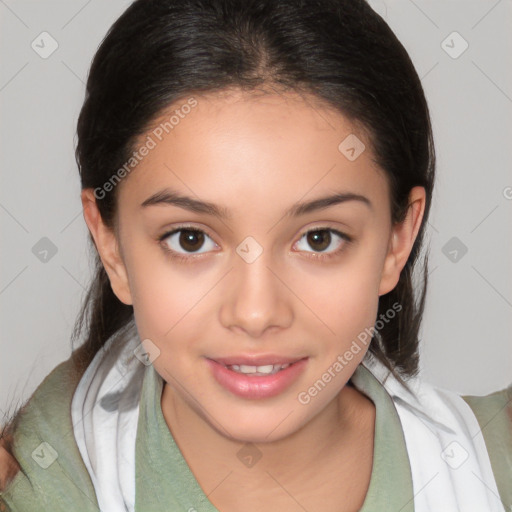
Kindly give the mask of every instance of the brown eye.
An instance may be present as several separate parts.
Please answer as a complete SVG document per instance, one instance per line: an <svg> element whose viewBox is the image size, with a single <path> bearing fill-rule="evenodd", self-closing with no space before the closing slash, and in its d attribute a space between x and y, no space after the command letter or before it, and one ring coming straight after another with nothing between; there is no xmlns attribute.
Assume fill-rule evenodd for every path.
<svg viewBox="0 0 512 512"><path fill-rule="evenodd" d="M204 233L194 230L181 230L178 242L182 248L186 250L191 252L196 251L201 247L204 242Z"/></svg>
<svg viewBox="0 0 512 512"><path fill-rule="evenodd" d="M332 228L323 227L321 228L312 229L303 234L297 245L298 249L310 254L310 257L326 258L337 255L339 253L344 250L345 246L352 241L351 237L339 231ZM305 242L306 247L299 247L302 242ZM312 251L307 249L309 248L314 250ZM314 253L323 253L317 255ZM331 250L327 249L332 246Z"/></svg>
<svg viewBox="0 0 512 512"><path fill-rule="evenodd" d="M329 230L322 229L324 230L311 231L307 233L307 241L310 246L317 251L323 252L328 246L331 242L331 235Z"/></svg>

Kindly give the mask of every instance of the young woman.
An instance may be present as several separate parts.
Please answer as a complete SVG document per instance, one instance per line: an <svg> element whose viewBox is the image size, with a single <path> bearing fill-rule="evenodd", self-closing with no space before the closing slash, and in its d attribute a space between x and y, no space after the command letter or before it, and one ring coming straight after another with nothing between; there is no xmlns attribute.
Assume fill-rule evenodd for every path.
<svg viewBox="0 0 512 512"><path fill-rule="evenodd" d="M426 293L427 259L422 262L423 287L416 291L412 278L423 241L434 186L435 156L429 114L421 84L407 53L385 22L363 0L136 0L114 24L93 59L78 125L77 160L81 176L83 212L97 255L96 275L77 323L74 340L81 340L70 359L55 367L4 430L0 463L0 510L23 511L291 511L503 511L512 509L512 386L484 397L462 397L418 379L418 336Z"/></svg>

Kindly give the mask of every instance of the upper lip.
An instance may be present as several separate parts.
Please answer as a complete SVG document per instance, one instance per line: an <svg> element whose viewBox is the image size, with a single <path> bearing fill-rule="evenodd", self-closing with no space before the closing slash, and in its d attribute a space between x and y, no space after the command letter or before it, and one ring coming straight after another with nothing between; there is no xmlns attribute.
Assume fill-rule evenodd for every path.
<svg viewBox="0 0 512 512"><path fill-rule="evenodd" d="M208 358L226 366L237 365L259 366L285 364L290 364L305 358L306 357L300 357L286 356L274 354L246 354L242 355L223 357L216 357Z"/></svg>

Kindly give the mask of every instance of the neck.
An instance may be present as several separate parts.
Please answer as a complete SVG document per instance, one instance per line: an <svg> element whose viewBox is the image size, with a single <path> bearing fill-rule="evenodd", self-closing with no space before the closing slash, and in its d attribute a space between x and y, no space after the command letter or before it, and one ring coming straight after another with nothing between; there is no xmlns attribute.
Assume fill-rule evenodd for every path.
<svg viewBox="0 0 512 512"><path fill-rule="evenodd" d="M373 441L374 411L374 403L352 386L345 386L336 397L315 417L290 435L270 442L256 443L251 447L245 447L248 455L261 455L261 459L251 468L251 480L257 483L259 474L262 478L268 478L268 473L275 475L289 473L290 467L294 467L294 474L303 475L315 472L319 465L335 458L342 464L347 463L348 470L355 461L350 458L357 458L358 446L362 439L362 431L369 433ZM166 423L190 468L204 489L213 489L224 475L234 472L243 473L244 468L236 453L248 443L228 437L212 426L178 397L165 381L161 400L162 410Z"/></svg>

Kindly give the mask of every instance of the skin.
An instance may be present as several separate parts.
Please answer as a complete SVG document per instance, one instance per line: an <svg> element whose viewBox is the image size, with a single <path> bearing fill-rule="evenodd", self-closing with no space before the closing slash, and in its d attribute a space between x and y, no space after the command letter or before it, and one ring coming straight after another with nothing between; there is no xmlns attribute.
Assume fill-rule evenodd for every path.
<svg viewBox="0 0 512 512"><path fill-rule="evenodd" d="M103 224L91 189L81 192L85 220L92 234L116 296L124 303L133 305L140 340L149 339L161 353L152 363L165 382L160 404L166 423L203 490L219 510L277 510L343 510L357 510L363 503L372 474L375 404L347 382L366 353L366 345L307 406L298 402L297 395L311 386L362 331L375 325L379 296L395 288L419 230L425 207L425 190L419 186L411 190L409 213L402 224L392 226L387 179L373 161L369 141L345 117L311 98L289 93L263 95L237 91L196 96L198 103L120 183L117 224L113 231ZM305 370L289 389L274 397L250 401L232 394L215 381L204 359L244 353L267 353L309 358ZM221 220L203 213L193 213L174 205L140 206L145 199L165 187L230 210L232 218ZM283 213L296 202L319 198L343 190L367 196L373 208L352 200L292 219ZM199 258L179 244L179 234L160 243L157 238L184 223L205 231L204 245L198 244ZM306 240L305 231L326 226L354 237L351 244L332 233L326 252L342 251L330 259L321 259L320 244ZM365 142L366 150L352 162L337 147L352 132ZM236 253L237 246L249 235L262 247L263 253L250 264ZM247 442L255 443L263 456L254 467L245 467L236 456L237 451ZM170 258L163 248L164 244L190 258L189 264ZM184 104L184 100L171 106L154 125Z"/></svg>
<svg viewBox="0 0 512 512"><path fill-rule="evenodd" d="M20 469L20 467L17 461L9 452L6 448L7 446L7 440L2 438L0 441L0 490L4 490L8 485L14 478ZM1 507L1 502L0 505L0 510L2 510Z"/></svg>

